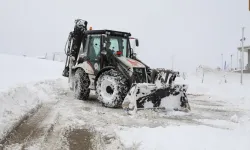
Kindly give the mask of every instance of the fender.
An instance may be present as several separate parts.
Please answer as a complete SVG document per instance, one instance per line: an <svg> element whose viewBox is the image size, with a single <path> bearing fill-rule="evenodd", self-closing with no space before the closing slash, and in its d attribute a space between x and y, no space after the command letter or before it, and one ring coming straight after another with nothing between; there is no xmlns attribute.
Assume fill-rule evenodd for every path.
<svg viewBox="0 0 250 150"><path fill-rule="evenodd" d="M94 70L90 63L87 61L82 62L84 63L77 64L77 65L72 67L72 68L74 71L78 68L82 68L87 74L94 75Z"/></svg>
<svg viewBox="0 0 250 150"><path fill-rule="evenodd" d="M97 74L94 81L94 85L96 86L96 83L99 77L103 72L113 69L115 69L115 67L113 66L108 66L103 68L97 73Z"/></svg>

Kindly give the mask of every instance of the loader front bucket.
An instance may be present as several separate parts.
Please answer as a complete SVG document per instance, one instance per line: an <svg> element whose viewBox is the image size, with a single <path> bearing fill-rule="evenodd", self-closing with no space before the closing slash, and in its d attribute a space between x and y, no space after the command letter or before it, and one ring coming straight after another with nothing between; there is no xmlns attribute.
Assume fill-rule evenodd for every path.
<svg viewBox="0 0 250 150"><path fill-rule="evenodd" d="M187 87L186 85L182 85L164 86L159 88L156 84L148 83L136 83L138 84L134 84L128 93L124 100L122 105L123 109L127 111L130 114L135 113L138 111L136 110L145 109L162 109L170 110L187 111L191 111L186 94Z"/></svg>

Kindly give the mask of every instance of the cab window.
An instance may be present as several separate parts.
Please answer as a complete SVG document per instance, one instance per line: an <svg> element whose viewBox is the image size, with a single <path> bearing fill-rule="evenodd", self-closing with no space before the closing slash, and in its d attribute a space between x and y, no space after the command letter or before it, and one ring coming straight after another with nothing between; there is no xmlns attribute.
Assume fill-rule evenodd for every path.
<svg viewBox="0 0 250 150"><path fill-rule="evenodd" d="M108 40L107 43L108 41L107 48L110 49L114 53L118 51L121 51L122 52L122 56L125 56L126 58L127 54L127 48L128 50L127 46L128 48L127 44L128 45L127 41L129 41L125 38L117 36L111 36L111 38L110 36Z"/></svg>
<svg viewBox="0 0 250 150"><path fill-rule="evenodd" d="M101 39L100 35L91 35L89 41L89 52L88 57L89 55L90 60L95 60L100 53L101 48L100 43L101 45Z"/></svg>

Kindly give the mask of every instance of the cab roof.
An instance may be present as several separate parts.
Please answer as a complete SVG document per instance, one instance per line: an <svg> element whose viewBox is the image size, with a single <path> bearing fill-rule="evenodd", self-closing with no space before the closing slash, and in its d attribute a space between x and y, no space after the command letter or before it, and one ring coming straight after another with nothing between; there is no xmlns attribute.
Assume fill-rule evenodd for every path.
<svg viewBox="0 0 250 150"><path fill-rule="evenodd" d="M103 29L105 30L87 30L83 32L86 34L107 34L113 36L117 36L128 37L132 35L130 34L132 33L119 31L111 30Z"/></svg>

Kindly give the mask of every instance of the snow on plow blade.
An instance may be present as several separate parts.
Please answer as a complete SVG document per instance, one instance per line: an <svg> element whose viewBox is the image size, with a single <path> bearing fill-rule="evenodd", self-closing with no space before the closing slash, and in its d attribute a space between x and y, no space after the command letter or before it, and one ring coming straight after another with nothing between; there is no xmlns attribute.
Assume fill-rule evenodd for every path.
<svg viewBox="0 0 250 150"><path fill-rule="evenodd" d="M156 84L146 83L138 83L133 85L133 86L128 93L124 100L122 105L123 109L127 111L129 114L137 112L137 110L144 109L166 109L182 111L189 111L191 110L189 105L188 100L186 95L187 85L177 85L161 87L159 89Z"/></svg>

